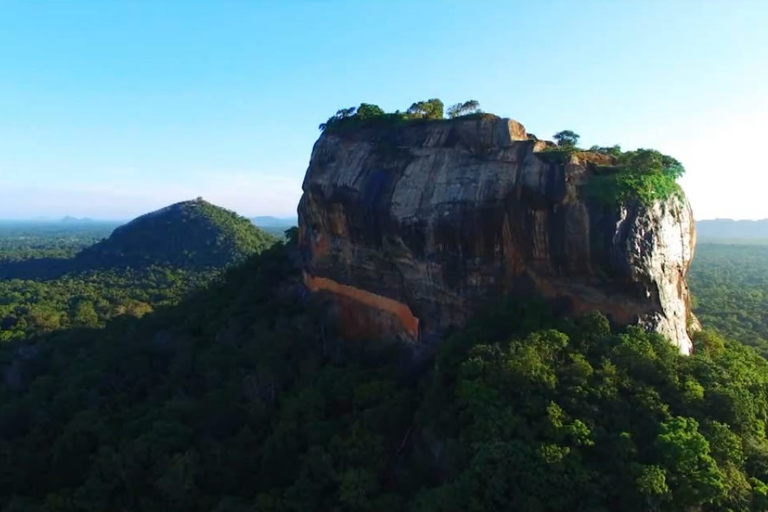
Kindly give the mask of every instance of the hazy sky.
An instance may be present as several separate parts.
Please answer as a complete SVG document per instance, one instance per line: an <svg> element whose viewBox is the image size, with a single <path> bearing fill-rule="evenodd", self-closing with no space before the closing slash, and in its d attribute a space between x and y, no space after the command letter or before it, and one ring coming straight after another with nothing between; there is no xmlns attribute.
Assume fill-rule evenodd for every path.
<svg viewBox="0 0 768 512"><path fill-rule="evenodd" d="M172 202L200 196L246 215L293 215L318 125L341 107L372 101L388 110L405 109L415 100L439 97L447 104L474 98L487 111L516 119L541 138L565 128L580 132L584 146L621 144L623 148L652 147L679 158L688 170L683 182L698 217L768 218L768 143L768 0L442 1L277 1L215 0L56 1L0 0L0 218L70 215L125 219Z"/></svg>

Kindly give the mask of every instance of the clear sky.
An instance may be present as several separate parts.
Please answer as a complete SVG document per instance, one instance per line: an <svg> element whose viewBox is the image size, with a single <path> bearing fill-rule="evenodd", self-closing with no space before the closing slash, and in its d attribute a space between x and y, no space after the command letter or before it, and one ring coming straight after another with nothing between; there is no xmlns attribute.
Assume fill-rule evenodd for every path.
<svg viewBox="0 0 768 512"><path fill-rule="evenodd" d="M438 97L448 104L472 98L480 101L483 110L516 119L541 138L565 128L581 133L584 146L621 144L623 148L652 147L677 157L688 170L683 182L698 217L768 218L768 0L747 0L387 1L105 0L0 0L0 219L71 215L104 218L128 218L173 202L200 196L245 215L293 215L318 125L339 108L372 101L387 110L404 109L417 100Z"/></svg>

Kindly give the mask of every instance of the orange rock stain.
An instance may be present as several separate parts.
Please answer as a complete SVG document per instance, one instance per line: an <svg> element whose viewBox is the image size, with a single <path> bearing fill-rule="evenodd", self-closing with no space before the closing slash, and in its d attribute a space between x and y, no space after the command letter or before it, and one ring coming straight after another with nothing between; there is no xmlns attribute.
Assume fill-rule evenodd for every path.
<svg viewBox="0 0 768 512"><path fill-rule="evenodd" d="M419 320L407 305L399 301L348 285L344 285L330 279L322 277L316 277L304 272L304 283L312 292L325 291L344 299L344 303L356 304L376 311L386 313L396 321L398 329L410 339L414 341L418 340L419 328ZM376 336L383 333L375 332L376 326L362 320L367 316L363 310L356 313L347 311L341 320L348 332L357 336L372 335ZM374 332L363 332L374 329Z"/></svg>

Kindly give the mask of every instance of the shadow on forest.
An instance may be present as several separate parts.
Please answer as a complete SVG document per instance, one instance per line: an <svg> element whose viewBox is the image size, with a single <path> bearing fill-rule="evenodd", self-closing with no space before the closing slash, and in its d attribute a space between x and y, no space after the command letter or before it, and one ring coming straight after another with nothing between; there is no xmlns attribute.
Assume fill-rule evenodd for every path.
<svg viewBox="0 0 768 512"><path fill-rule="evenodd" d="M80 266L75 258L37 258L24 260L0 262L0 280L9 279L45 280L58 278L70 272L77 270Z"/></svg>

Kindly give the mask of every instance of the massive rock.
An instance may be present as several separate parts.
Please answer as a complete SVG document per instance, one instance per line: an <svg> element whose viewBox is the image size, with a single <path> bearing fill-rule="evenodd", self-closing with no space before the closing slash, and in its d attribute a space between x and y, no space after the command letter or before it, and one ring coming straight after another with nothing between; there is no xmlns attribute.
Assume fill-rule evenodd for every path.
<svg viewBox="0 0 768 512"><path fill-rule="evenodd" d="M692 321L686 277L695 246L695 227L688 201L675 197L648 208L634 202L617 207L607 206L588 193L588 183L608 157L592 153L576 153L559 159L544 151L549 142L530 140L522 124L490 115L468 119L373 125L324 132L315 144L303 186L304 193L299 206L299 237L303 258L305 284L310 290L325 294L335 302L340 328L347 337L394 337L421 344L435 343L446 329L463 325L488 300L501 294L539 294L572 315L598 309L617 325L640 324L665 335L685 354L692 350L687 328Z"/></svg>

